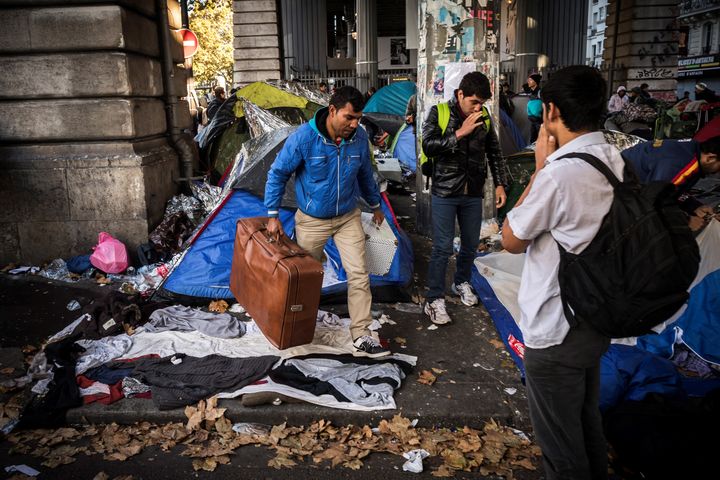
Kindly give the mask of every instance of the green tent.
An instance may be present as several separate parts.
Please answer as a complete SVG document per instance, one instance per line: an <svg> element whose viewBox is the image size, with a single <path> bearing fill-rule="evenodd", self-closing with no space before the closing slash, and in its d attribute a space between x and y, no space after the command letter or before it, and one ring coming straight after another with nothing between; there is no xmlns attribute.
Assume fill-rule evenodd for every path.
<svg viewBox="0 0 720 480"><path fill-rule="evenodd" d="M244 115L241 97L262 108L271 112L292 125L297 125L309 121L323 105L319 104L284 87L282 83L274 84L263 82L255 82L236 91L234 95L227 100L210 124L205 128L210 130L202 133L204 137L200 146L206 148L206 162L214 184L220 179L229 166L231 166L243 143L250 139L250 134Z"/></svg>

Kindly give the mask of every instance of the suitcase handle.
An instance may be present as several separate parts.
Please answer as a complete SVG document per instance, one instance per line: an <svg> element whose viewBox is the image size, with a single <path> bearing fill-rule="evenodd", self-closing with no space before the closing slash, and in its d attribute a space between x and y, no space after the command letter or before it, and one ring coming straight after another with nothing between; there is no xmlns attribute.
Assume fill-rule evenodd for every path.
<svg viewBox="0 0 720 480"><path fill-rule="evenodd" d="M262 228L252 233L251 238L258 234L262 235L263 239L267 243L271 244L275 243L279 251L273 254L271 258L275 263L285 258L296 256L307 256L309 253L301 249L295 249L293 243L292 245L285 235L276 240L268 235L267 231L264 224Z"/></svg>

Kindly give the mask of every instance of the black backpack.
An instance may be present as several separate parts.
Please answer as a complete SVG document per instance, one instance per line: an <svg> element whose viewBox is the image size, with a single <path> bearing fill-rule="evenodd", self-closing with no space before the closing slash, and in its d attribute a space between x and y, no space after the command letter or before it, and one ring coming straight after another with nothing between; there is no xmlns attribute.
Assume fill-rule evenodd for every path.
<svg viewBox="0 0 720 480"><path fill-rule="evenodd" d="M652 332L651 328L670 318L689 299L688 289L698 272L700 257L698 246L688 225L686 214L679 208L675 186L668 182L653 182L642 186L629 163L625 163L624 181L620 181L606 164L590 154L573 152L560 158L580 158L598 170L608 179L614 190L614 198L609 212L605 217L596 236L583 252L577 255L567 252L559 243L560 261L558 277L565 316L571 325L586 321L599 332L612 338L638 336Z"/></svg>

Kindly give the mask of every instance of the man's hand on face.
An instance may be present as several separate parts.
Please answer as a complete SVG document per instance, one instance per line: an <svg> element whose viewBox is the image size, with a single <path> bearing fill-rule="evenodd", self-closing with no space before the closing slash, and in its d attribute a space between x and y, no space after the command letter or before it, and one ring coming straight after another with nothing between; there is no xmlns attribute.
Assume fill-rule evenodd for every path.
<svg viewBox="0 0 720 480"><path fill-rule="evenodd" d="M374 210L373 213L373 222L376 226L378 229L383 222L385 218L384 214L381 209L377 208L379 209Z"/></svg>
<svg viewBox="0 0 720 480"><path fill-rule="evenodd" d="M707 219L714 216L715 215L714 211L712 207L708 205L704 205L699 207L694 211L695 216L702 218Z"/></svg>
<svg viewBox="0 0 720 480"><path fill-rule="evenodd" d="M466 136L471 134L478 126L482 125L480 118L482 114L482 111L472 113L465 119L461 127L455 131L458 140Z"/></svg>
<svg viewBox="0 0 720 480"><path fill-rule="evenodd" d="M536 172L543 168L547 157L557 150L557 141L553 136L549 135L544 125L541 125L536 143L535 153L536 167Z"/></svg>
<svg viewBox="0 0 720 480"><path fill-rule="evenodd" d="M496 187L495 195L496 193L496 208L501 208L505 205L507 200L507 196L505 191L504 186L500 185Z"/></svg>
<svg viewBox="0 0 720 480"><path fill-rule="evenodd" d="M270 238L277 241L284 235L284 231L281 223L278 218L269 218L267 225L267 231Z"/></svg>

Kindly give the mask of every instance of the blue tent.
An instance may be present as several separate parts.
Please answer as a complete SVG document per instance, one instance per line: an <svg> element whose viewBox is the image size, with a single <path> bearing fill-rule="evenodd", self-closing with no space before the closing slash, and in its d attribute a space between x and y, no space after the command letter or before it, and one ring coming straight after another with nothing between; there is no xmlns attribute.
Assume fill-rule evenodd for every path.
<svg viewBox="0 0 720 480"><path fill-rule="evenodd" d="M382 113L400 116L405 116L406 107L410 97L416 93L416 87L415 82L405 81L390 84L380 89L372 95L366 104L363 113Z"/></svg>
<svg viewBox="0 0 720 480"><path fill-rule="evenodd" d="M398 159L400 163L406 167L412 172L416 172L417 157L416 152L416 137L412 127L404 123L396 135L391 146L391 154Z"/></svg>
<svg viewBox="0 0 720 480"><path fill-rule="evenodd" d="M266 216L267 212L262 199L267 173L276 155L287 137L295 128L291 127L263 135L246 143L226 183L223 200L197 231L159 289L157 296L182 300L186 303L201 303L209 299L233 299L229 284L237 219ZM407 300L409 295L404 288L411 283L413 272L413 253L410 238L399 227L387 198L383 193L382 208L389 226L397 240L397 247L389 269L384 275L370 275L370 284L377 301ZM325 281L322 292L325 302L347 291L346 277L337 249L331 240L326 247ZM294 218L295 208L294 187L291 180L287 187L280 214L284 230L294 237Z"/></svg>

